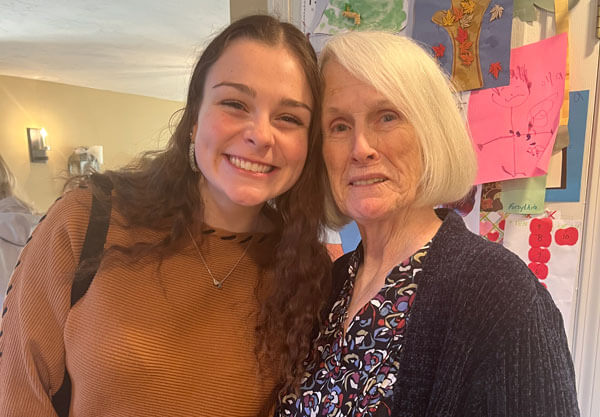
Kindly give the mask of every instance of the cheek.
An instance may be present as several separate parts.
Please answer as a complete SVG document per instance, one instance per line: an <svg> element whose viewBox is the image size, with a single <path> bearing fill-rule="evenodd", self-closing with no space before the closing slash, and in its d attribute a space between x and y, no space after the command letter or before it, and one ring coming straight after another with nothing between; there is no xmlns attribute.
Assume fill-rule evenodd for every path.
<svg viewBox="0 0 600 417"><path fill-rule="evenodd" d="M334 195L339 196L344 187L343 182L343 175L345 163L347 156L344 151L337 147L329 145L324 148L323 156L325 161L327 173L331 189Z"/></svg>
<svg viewBox="0 0 600 417"><path fill-rule="evenodd" d="M305 164L307 158L308 152L308 140L306 136L302 134L302 136L292 138L288 141L284 151L286 159L289 165L293 165L293 168L301 171Z"/></svg>
<svg viewBox="0 0 600 417"><path fill-rule="evenodd" d="M345 150L338 144L330 142L323 143L323 148L322 153L325 164L327 168L327 172L331 175L337 170L345 154Z"/></svg>

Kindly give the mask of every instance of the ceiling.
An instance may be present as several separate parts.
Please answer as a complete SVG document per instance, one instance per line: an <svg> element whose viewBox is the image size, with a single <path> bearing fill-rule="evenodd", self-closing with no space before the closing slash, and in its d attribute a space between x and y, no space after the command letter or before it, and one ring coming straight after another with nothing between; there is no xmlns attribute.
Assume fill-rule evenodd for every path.
<svg viewBox="0 0 600 417"><path fill-rule="evenodd" d="M14 0L0 0L0 75L15 76L174 100L184 101L190 72L199 54L210 36L226 26L230 19L230 4L229 0Z"/></svg>

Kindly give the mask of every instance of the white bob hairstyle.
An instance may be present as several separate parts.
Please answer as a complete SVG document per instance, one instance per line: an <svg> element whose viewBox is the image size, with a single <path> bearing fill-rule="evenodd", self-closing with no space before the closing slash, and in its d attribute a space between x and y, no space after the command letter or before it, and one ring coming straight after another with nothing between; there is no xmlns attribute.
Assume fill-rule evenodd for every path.
<svg viewBox="0 0 600 417"><path fill-rule="evenodd" d="M416 207L430 207L454 202L463 198L472 187L477 168L476 158L467 129L460 113L455 91L436 61L414 41L408 38L382 32L351 32L334 36L325 46L320 57L321 72L329 61L334 60L347 70L355 77L369 84L389 100L414 128L421 152L423 170L418 188ZM349 221L332 205L333 199L329 191L326 206L331 227L339 227Z"/></svg>

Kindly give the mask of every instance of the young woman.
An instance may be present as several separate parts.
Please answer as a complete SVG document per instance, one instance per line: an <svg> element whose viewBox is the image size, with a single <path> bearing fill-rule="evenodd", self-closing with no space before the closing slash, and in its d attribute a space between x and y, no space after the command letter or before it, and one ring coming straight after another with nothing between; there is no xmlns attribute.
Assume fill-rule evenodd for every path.
<svg viewBox="0 0 600 417"><path fill-rule="evenodd" d="M247 416L262 414L270 407L274 392L288 385L300 374L317 317L328 290L330 260L319 240L322 166L318 131L320 86L316 57L304 35L292 26L268 16L251 16L232 23L207 46L193 72L185 110L166 150L147 154L130 167L91 178L86 187L69 192L55 203L28 243L13 274L4 307L0 348L0 416L56 416L56 393L64 393L64 381L70 381L70 416L169 416L202 415ZM71 308L70 298L90 215L92 195L103 201L101 189L112 186L112 210L102 260L86 293Z"/></svg>

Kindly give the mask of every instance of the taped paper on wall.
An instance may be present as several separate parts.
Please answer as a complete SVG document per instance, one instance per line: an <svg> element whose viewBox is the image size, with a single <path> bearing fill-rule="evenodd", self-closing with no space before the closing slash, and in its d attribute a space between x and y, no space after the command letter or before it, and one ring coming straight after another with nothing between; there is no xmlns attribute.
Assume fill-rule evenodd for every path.
<svg viewBox="0 0 600 417"><path fill-rule="evenodd" d="M529 267L537 277L541 284L547 288L561 313L568 333L573 314L574 296L577 281L581 241L581 220L574 220L560 219L558 212L546 213L539 217L530 217L519 215L511 215L506 224L504 236L504 246L519 256Z"/></svg>

